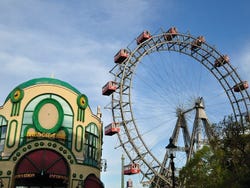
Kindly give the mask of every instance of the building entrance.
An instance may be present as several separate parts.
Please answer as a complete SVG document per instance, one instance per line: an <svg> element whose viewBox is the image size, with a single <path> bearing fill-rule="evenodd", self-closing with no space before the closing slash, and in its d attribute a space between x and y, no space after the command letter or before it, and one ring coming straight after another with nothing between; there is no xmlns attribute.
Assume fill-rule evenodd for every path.
<svg viewBox="0 0 250 188"><path fill-rule="evenodd" d="M15 188L66 188L68 184L69 169L67 163L62 156L58 153L52 150L44 149L40 149L31 152L24 156L19 162L16 167L15 174Z"/></svg>
<svg viewBox="0 0 250 188"><path fill-rule="evenodd" d="M67 187L67 183L57 179L52 179L48 177L44 176L45 177L39 176L41 177L29 178L24 178L16 179L15 184L16 185L15 188L65 188Z"/></svg>

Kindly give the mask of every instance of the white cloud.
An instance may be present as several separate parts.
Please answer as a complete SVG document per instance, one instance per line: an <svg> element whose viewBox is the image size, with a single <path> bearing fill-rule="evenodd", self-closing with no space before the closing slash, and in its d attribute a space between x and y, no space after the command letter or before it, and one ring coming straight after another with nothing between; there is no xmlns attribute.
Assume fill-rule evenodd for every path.
<svg viewBox="0 0 250 188"><path fill-rule="evenodd" d="M0 67L0 106L5 98L14 87L30 79L40 77L48 77L53 73L56 78L68 82L89 97L90 104L94 113L97 105L101 105L103 112L103 116L104 126L112 121L111 113L107 110L104 111L103 107L110 102L110 98L101 95L101 88L108 80L112 78L108 72L113 66L113 56L119 49L125 47L145 28L155 30L166 25L157 25L160 24L173 24L166 22L176 20L170 15L174 12L169 10L169 1L157 1L133 0L119 1L115 0L95 1L91 0L87 1L69 1L65 0L57 1L39 1L28 0L24 1L12 0L2 0L0 3ZM121 165L121 151L113 148L119 145L116 136L104 138L103 158L108 159L108 165L107 172L101 175L107 188L116 187L120 187ZM157 137L165 131L166 126L150 135L151 145L160 142ZM242 62L249 62L249 48L247 48L243 56ZM140 176L133 176L134 182L134 187L139 188L138 182L140 181ZM250 71L249 63L242 63L243 66L246 72ZM159 3L161 7L161 13L158 8ZM160 113L158 111L154 111L155 115ZM160 16L162 22L159 21Z"/></svg>
<svg viewBox="0 0 250 188"><path fill-rule="evenodd" d="M241 51L237 57L239 65L240 66L236 66L239 67L240 73L241 71L243 75L240 77L244 80L248 80L250 83L250 42L248 42Z"/></svg>
<svg viewBox="0 0 250 188"><path fill-rule="evenodd" d="M42 77L48 77L53 73L55 77L64 81L68 82L89 97L91 107L95 114L95 107L100 104L103 107L110 102L110 98L101 96L101 87L112 77L108 72L113 66L113 56L119 49L125 47L135 36L143 28L143 24L154 15L150 6L146 1L96 1L69 3L67 0L62 3L47 1L28 1L24 2L16 1L2 1L0 8L0 63L1 67L0 72L1 76L0 81L0 103L2 106L4 100L12 89L23 82L33 78ZM121 151L113 149L118 144L114 142L114 138L104 138L104 143L103 158L108 158L108 171L102 174L106 187L120 187L120 158ZM110 111L105 111L103 115L104 126L112 120Z"/></svg>

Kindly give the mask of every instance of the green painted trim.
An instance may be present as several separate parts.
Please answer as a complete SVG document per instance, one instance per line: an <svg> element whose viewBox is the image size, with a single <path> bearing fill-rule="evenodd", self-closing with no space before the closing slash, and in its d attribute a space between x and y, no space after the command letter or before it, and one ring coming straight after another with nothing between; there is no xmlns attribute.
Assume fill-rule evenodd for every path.
<svg viewBox="0 0 250 188"><path fill-rule="evenodd" d="M3 138L4 142L3 140L4 145L6 141L6 135L8 122L4 116L2 115L0 115L0 142ZM2 138L2 134L1 136L2 132L2 128L6 128L5 137ZM0 152L2 151L4 150L0 150ZM1 155L0 158L1 160Z"/></svg>
<svg viewBox="0 0 250 188"><path fill-rule="evenodd" d="M68 140L69 133L68 128L64 127L63 127L57 131L63 130L65 132L66 136L66 140Z"/></svg>
<svg viewBox="0 0 250 188"><path fill-rule="evenodd" d="M17 165L23 157L28 153L36 150L43 149L51 150L61 154L65 161L67 161L67 162L69 166L69 171L71 171L71 165L78 164L83 165L80 163L78 163L76 158L74 154L70 149L66 147L61 143L56 141L50 140L34 140L18 148L12 153L9 159L9 161L14 161ZM16 169L16 164L15 167Z"/></svg>
<svg viewBox="0 0 250 188"><path fill-rule="evenodd" d="M17 88L24 89L31 86L41 84L48 84L59 85L67 88L71 90L77 94L79 95L82 93L80 92L74 87L68 83L57 79L51 78L36 78L38 79L33 79L23 83L16 87ZM5 101L6 102L11 98L11 94L13 91L8 95L8 96Z"/></svg>
<svg viewBox="0 0 250 188"><path fill-rule="evenodd" d="M101 142L101 138L100 131L95 123L91 122L86 127L85 133L85 137L87 137L86 134L88 134L88 140L95 139L97 139L96 140L95 144L85 142L85 146L86 148L85 153L86 157L84 161L84 164L91 166L94 166L98 168L98 161L100 160L100 156L101 148L100 146ZM91 154L90 152L89 154L88 149L91 148L95 150L93 156L93 150ZM93 129L96 129L97 131L97 136L93 131ZM87 131L88 128L90 128L90 131Z"/></svg>
<svg viewBox="0 0 250 188"><path fill-rule="evenodd" d="M26 138L28 130L32 128L34 129L35 127L32 125L28 125L24 130L23 136L22 134L21 136L23 139L21 144L20 142L21 146L27 143L27 136ZM21 138L20 137L20 139L21 139Z"/></svg>
<svg viewBox="0 0 250 188"><path fill-rule="evenodd" d="M15 115L16 104L14 103L12 104L11 117Z"/></svg>
<svg viewBox="0 0 250 188"><path fill-rule="evenodd" d="M2 121L0 122L0 126L5 125L3 126L8 125L8 122L6 118L4 117L6 116L0 115L0 118L2 118Z"/></svg>
<svg viewBox="0 0 250 188"><path fill-rule="evenodd" d="M12 116L18 116L20 111L20 102L14 102L16 103L12 103L11 117Z"/></svg>
<svg viewBox="0 0 250 188"><path fill-rule="evenodd" d="M54 99L50 98L46 98L46 99L41 100L37 105L34 110L33 117L33 122L37 130L41 132L52 133L54 133L58 131L62 124L64 116L64 113L62 107L60 103ZM39 112L44 105L49 103L53 104L57 108L59 115L58 121L52 129L49 129L43 128L39 121L38 117L39 113Z"/></svg>
<svg viewBox="0 0 250 188"><path fill-rule="evenodd" d="M25 129L24 128L24 132L22 136L21 134L22 139L22 143L21 141L19 145L22 146L26 144L35 140L37 138L35 138L32 140L28 142L27 141L27 134L28 130L32 128L33 129L34 129L36 128L32 125L27 125ZM67 147L68 142L67 141L69 136L69 132L67 128L66 127L62 127L62 128L58 130L58 132L62 130L63 131L64 131L66 136L64 145L68 148L70 147ZM56 142L57 142L59 141L55 138L56 139L51 139L46 138L42 139L38 139L41 140L52 140ZM61 143L60 140L59 142Z"/></svg>
<svg viewBox="0 0 250 188"><path fill-rule="evenodd" d="M86 108L88 105L88 99L86 95L82 94L78 96L77 99L77 103L79 107L79 108L86 109Z"/></svg>
<svg viewBox="0 0 250 188"><path fill-rule="evenodd" d="M21 102L18 102L17 105L17 110L16 115L19 116L20 110Z"/></svg>
<svg viewBox="0 0 250 188"><path fill-rule="evenodd" d="M7 144L6 144L8 148L10 148L14 146L15 144L17 132L18 121L16 120L12 120L9 125L9 128L7 140ZM13 128L14 130L13 129L14 133L14 137L15 138L11 137L10 133L12 132L12 126L15 126L15 128ZM13 141L12 145L11 143L10 145L10 139L14 140ZM15 123L15 125L12 124Z"/></svg>
<svg viewBox="0 0 250 188"><path fill-rule="evenodd" d="M83 138L84 136L84 128L80 125L79 124L76 128L75 143L75 148L77 152L78 152L82 151L84 142ZM80 139L80 141L78 140L78 136L79 132L80 132L81 132ZM78 144L76 143L80 142L80 147L79 149L77 146ZM78 129L82 129L79 131L78 132Z"/></svg>
<svg viewBox="0 0 250 188"><path fill-rule="evenodd" d="M67 147L69 149L71 149L71 147L68 147L68 146L69 141L68 143L69 138L68 140L69 134L68 128L64 127L60 128L56 134L60 131L64 131L65 135L65 140L66 141L62 142L57 138L52 140L59 142L59 143L63 143L65 147Z"/></svg>
<svg viewBox="0 0 250 188"><path fill-rule="evenodd" d="M77 117L77 121L79 121L84 122L85 118L85 109L78 108Z"/></svg>
<svg viewBox="0 0 250 188"><path fill-rule="evenodd" d="M22 89L18 87L16 88L11 92L10 97L12 102L14 103L18 102L22 100L24 96L24 92L23 89Z"/></svg>

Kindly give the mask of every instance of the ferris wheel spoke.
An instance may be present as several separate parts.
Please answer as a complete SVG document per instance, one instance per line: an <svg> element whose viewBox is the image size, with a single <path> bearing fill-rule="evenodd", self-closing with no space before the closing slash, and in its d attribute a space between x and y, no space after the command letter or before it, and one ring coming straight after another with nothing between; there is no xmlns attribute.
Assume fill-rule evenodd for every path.
<svg viewBox="0 0 250 188"><path fill-rule="evenodd" d="M177 147L176 161L178 161L177 168L185 165L185 160L189 159L195 151L195 149L208 142L212 136L210 128L210 122L219 122L226 115L233 114L236 120L241 123L247 119L244 117L249 115L249 105L250 105L246 82L242 81L235 69L229 61L228 56L220 53L213 47L206 43L204 36L195 37L189 34L177 32L176 28L171 28L166 31L162 31L158 34L152 35L147 31L142 32L136 40L136 45L132 44L126 48L127 53L122 57L123 61L117 63L109 72L114 76L114 81L117 85L111 97L111 103L108 108L112 110L113 121L120 124L120 131L118 134L120 145L124 150L132 163L135 162L141 165L142 183L160 188L162 184L171 185L169 178L169 168L168 151L165 147L169 138L172 138Z"/></svg>

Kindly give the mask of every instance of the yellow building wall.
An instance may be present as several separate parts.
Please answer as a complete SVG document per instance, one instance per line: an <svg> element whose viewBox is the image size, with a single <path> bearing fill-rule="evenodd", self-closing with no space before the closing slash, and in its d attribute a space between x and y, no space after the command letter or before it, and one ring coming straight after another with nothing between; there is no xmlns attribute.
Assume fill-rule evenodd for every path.
<svg viewBox="0 0 250 188"><path fill-rule="evenodd" d="M70 175L69 173L70 184L72 185L78 182L74 180L83 180L90 174L94 174L100 179L100 168L98 168L82 164L84 159L82 151L78 152L75 148L75 146L79 146L79 143L76 143L77 127L82 126L84 131L86 130L86 126L90 124L90 123L94 123L98 128L100 138L100 142L98 147L99 159L101 161L102 133L102 122L100 116L97 114L93 114L89 106L84 110L85 114L84 122L77 119L77 115L79 108L77 104L77 98L79 94L66 87L59 85L47 83L38 83L38 84L24 88L24 96L20 103L20 111L19 115L10 116L13 108L13 103L10 98L0 108L0 115L5 117L8 122L7 131L6 136L10 136L8 140L5 140L5 144L4 149L0 157L0 175L6 186L6 183L13 185L15 170L15 166L22 157L27 153L33 150L40 148L45 148L57 151L59 153L67 159L70 169ZM68 102L72 109L74 117L73 121L72 134L72 145L71 149L67 148L62 144L52 140L45 139L43 140L39 139L21 146L19 142L20 138L23 118L23 112L24 110L31 100L40 95L47 94L54 94L60 96ZM32 149L28 149L27 145L31 145ZM13 146L11 147L7 147L7 144ZM52 143L49 148L48 143ZM54 147L53 148L53 144L58 146ZM41 142L45 143L41 146ZM64 153L66 150L67 154Z"/></svg>

